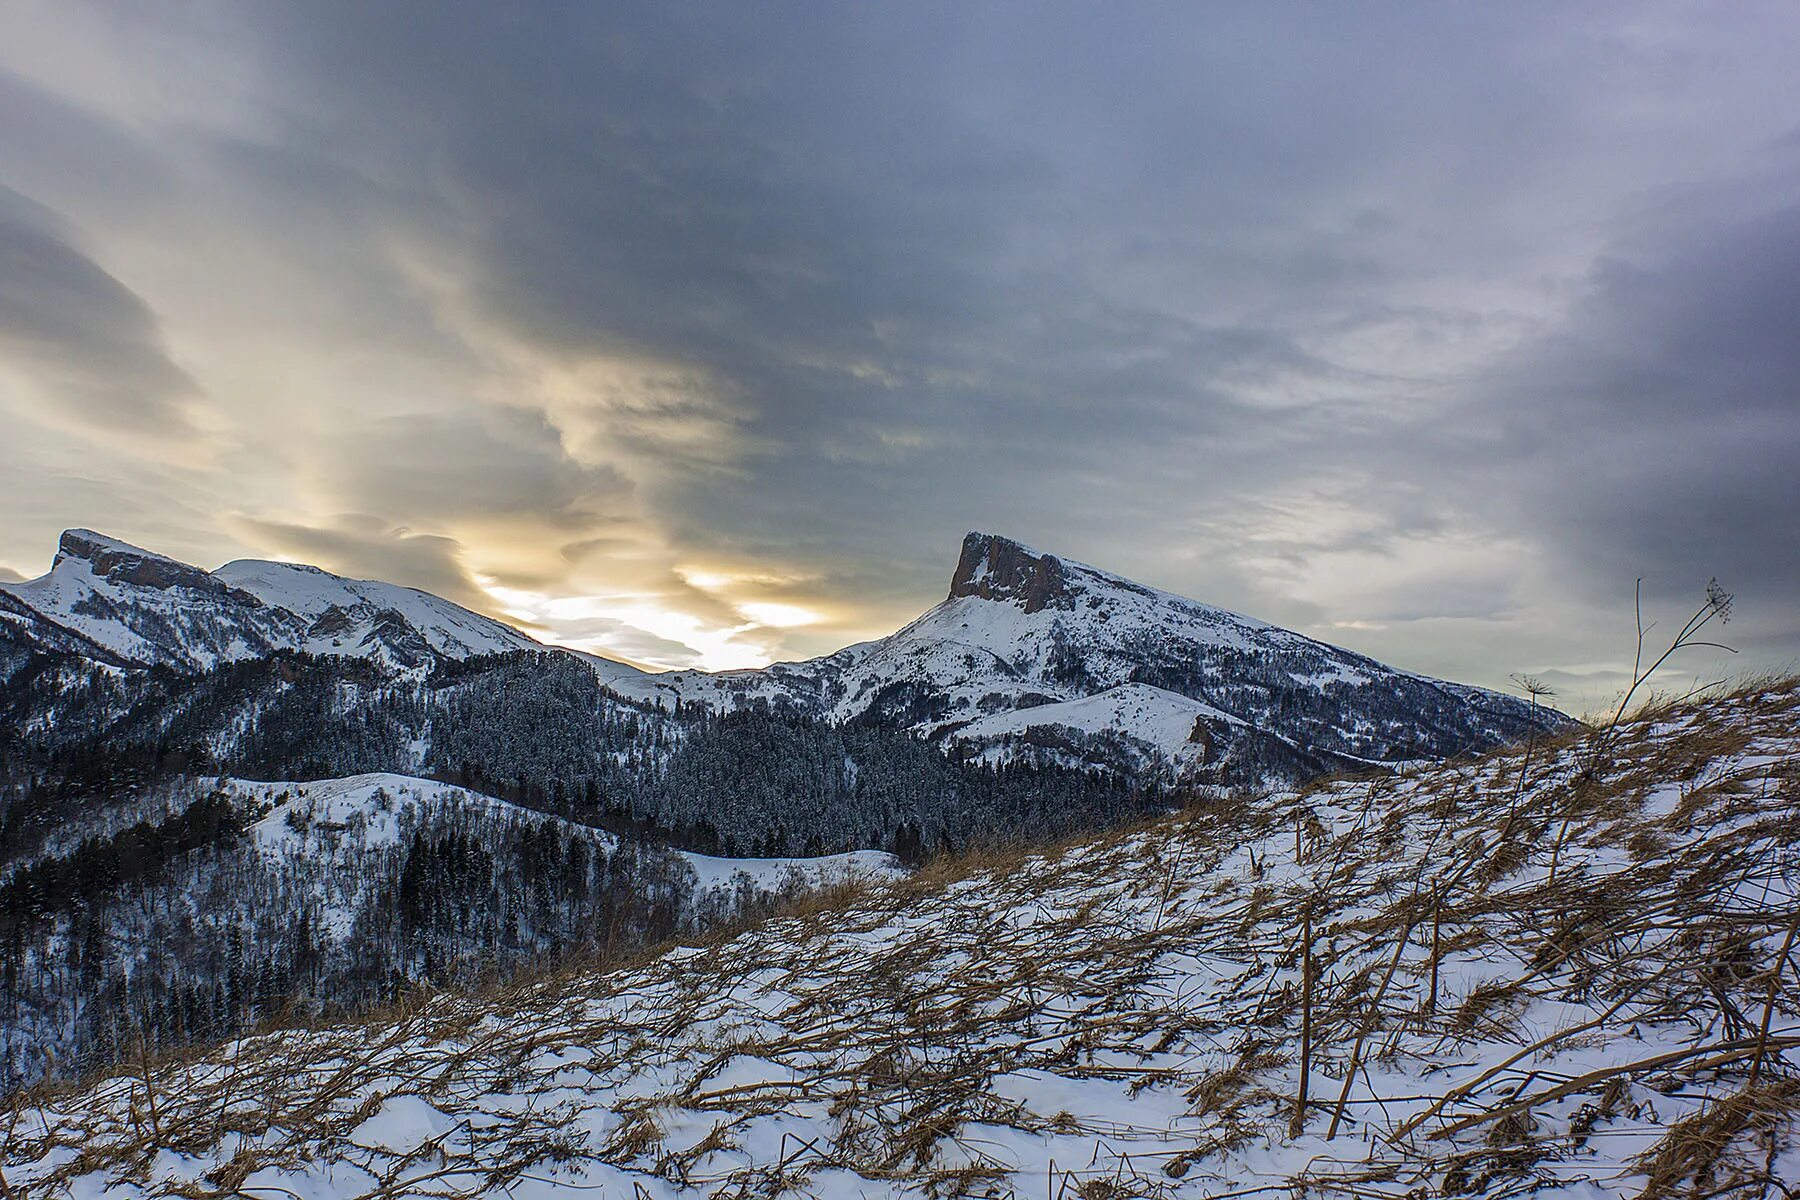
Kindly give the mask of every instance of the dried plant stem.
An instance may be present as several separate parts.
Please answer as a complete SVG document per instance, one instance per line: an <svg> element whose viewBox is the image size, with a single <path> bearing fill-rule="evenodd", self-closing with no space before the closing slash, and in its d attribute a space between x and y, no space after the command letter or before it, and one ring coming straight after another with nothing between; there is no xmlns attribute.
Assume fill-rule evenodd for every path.
<svg viewBox="0 0 1800 1200"><path fill-rule="evenodd" d="M1434 883L1433 892L1433 922L1429 988L1426 1011L1430 1015L1435 1015L1438 1006L1441 954L1442 886Z"/></svg>
<svg viewBox="0 0 1800 1200"><path fill-rule="evenodd" d="M1302 943L1302 1010L1299 1078L1294 1111L1290 1123L1290 1135L1297 1138L1304 1132L1310 1077L1314 980L1312 906L1309 898L1303 918Z"/></svg>
<svg viewBox="0 0 1800 1200"><path fill-rule="evenodd" d="M1353 1083L1361 1066L1362 1051L1368 1036L1380 1019L1382 1003L1405 951L1416 922L1409 922L1401 932L1393 955L1371 1002L1370 1011L1359 1031L1353 1047L1349 1065L1326 1135L1327 1142L1334 1138L1343 1117Z"/></svg>
<svg viewBox="0 0 1800 1200"><path fill-rule="evenodd" d="M1756 1050L1751 1065L1746 1084L1746 1091L1753 1090L1757 1085L1766 1052L1775 1004L1780 988L1780 979L1787 957L1800 930L1800 913L1796 915L1790 923L1781 948L1771 966L1768 991L1761 1020Z"/></svg>

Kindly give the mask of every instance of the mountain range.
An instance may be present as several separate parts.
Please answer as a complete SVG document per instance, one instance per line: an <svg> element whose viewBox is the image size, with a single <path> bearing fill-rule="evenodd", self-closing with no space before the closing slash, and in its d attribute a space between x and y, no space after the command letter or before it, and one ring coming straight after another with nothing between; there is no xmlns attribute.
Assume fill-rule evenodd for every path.
<svg viewBox="0 0 1800 1200"><path fill-rule="evenodd" d="M909 731L960 757L1099 768L1172 782L1298 779L1328 771L1469 753L1567 722L1560 714L1503 694L1406 672L1267 623L1168 593L995 535L970 533L962 546L946 599L894 634L810 660L747 670L646 672L629 665L543 645L517 629L416 589L342 577L305 565L243 559L209 572L84 529L64 533L51 571L39 579L0 585L0 671L8 675L37 655L71 657L125 670L160 667L189 675L285 653L358 660L387 675L421 677L444 667L527 650L579 657L619 699L727 712L767 704L833 724L856 722Z"/></svg>

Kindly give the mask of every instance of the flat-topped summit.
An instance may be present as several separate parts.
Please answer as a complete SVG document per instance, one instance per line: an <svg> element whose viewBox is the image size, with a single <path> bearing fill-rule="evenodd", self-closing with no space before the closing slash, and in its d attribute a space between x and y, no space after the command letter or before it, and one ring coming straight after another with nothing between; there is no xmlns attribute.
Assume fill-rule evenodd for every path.
<svg viewBox="0 0 1800 1200"><path fill-rule="evenodd" d="M60 534L55 562L60 562L68 558L77 558L92 562L107 556L133 556L143 558L164 557L134 545L87 528L70 528Z"/></svg>
<svg viewBox="0 0 1800 1200"><path fill-rule="evenodd" d="M1049 607L1070 607L1074 592L1067 569L1056 555L1038 553L1020 543L998 535L970 532L965 538L949 591L948 599L972 596L990 600L1021 602L1026 613L1034 613Z"/></svg>
<svg viewBox="0 0 1800 1200"><path fill-rule="evenodd" d="M537 647L539 643L509 626L423 592L383 582L345 579L308 565L241 560L211 572L83 527L63 532L50 572L36 579L0 585L0 641L16 648L73 655L123 667L165 666L188 672L286 651L362 658L396 670L424 669L442 661Z"/></svg>
<svg viewBox="0 0 1800 1200"><path fill-rule="evenodd" d="M161 589L183 587L212 592L225 592L226 586L205 571L88 529L76 528L62 532L52 570L72 561L85 564L93 574L116 584ZM244 600L255 601L246 595Z"/></svg>

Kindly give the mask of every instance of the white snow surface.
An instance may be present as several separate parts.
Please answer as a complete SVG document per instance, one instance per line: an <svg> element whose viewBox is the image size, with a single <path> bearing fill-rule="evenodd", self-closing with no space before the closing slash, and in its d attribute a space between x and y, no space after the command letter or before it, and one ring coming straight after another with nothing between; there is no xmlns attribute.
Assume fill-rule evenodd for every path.
<svg viewBox="0 0 1800 1200"><path fill-rule="evenodd" d="M1780 984L1800 890L1800 692L1777 689L1694 707L1690 719L1636 722L1609 735L1184 813L1150 828L870 892L842 910L773 920L722 943L679 947L642 966L559 978L500 998L440 997L425 1009L370 1024L254 1036L191 1059L36 1098L0 1144L6 1180L15 1195L167 1196L226 1186L245 1194L320 1197L502 1194L521 1200L581 1194L663 1200L699 1195L1169 1197L1640 1195L1658 1178L1661 1194L1766 1195L1800 1177L1800 1120L1791 1098L1800 1060L1800 994Z"/></svg>
<svg viewBox="0 0 1800 1200"><path fill-rule="evenodd" d="M1202 702L1146 684L1123 684L1091 696L986 716L958 729L954 736L959 742L988 747L985 753L996 760L1005 755L1011 739L1031 733L1066 728L1092 734L1112 734L1140 747L1145 761L1153 754L1167 755L1177 776L1207 760L1206 742L1195 739L1196 731L1203 719L1241 725L1240 719Z"/></svg>

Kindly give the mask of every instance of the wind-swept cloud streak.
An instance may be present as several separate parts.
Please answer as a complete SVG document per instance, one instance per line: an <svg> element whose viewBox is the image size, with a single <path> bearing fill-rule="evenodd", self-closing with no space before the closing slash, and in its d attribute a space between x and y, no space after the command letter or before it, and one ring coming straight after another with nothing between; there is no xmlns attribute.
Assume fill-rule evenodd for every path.
<svg viewBox="0 0 1800 1200"><path fill-rule="evenodd" d="M75 245L75 235L51 211L16 192L0 186L0 358L11 375L39 400L38 414L95 435L146 441L163 448L201 436L190 420L190 406L201 395L197 383L169 358L154 311L137 295Z"/></svg>

